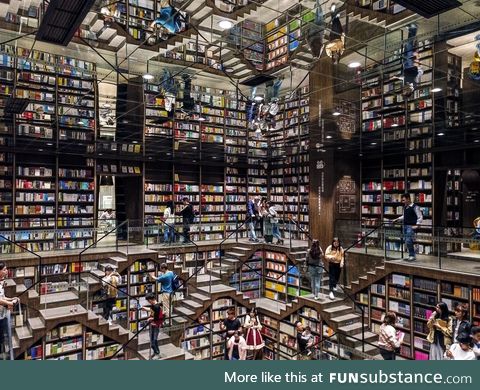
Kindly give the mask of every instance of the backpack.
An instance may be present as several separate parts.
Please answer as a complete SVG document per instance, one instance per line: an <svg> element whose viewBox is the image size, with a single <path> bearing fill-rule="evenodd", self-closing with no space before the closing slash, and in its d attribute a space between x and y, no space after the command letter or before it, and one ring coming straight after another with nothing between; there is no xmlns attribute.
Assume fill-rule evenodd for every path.
<svg viewBox="0 0 480 390"><path fill-rule="evenodd" d="M110 283L106 285L107 295L110 298L116 298L118 294L118 290L117 288L119 280L117 276L113 275L112 275Z"/></svg>
<svg viewBox="0 0 480 390"><path fill-rule="evenodd" d="M183 282L179 277L177 274L173 273L173 275L172 284L171 282L173 292L176 292L182 286Z"/></svg>

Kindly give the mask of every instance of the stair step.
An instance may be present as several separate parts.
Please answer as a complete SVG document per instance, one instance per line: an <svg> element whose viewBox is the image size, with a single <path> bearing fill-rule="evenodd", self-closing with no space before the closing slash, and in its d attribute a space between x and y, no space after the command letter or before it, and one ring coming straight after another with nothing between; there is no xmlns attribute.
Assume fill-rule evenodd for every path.
<svg viewBox="0 0 480 390"><path fill-rule="evenodd" d="M244 256L245 256L245 254L237 252L233 252L229 251L225 253L225 256L231 256L236 258L240 258Z"/></svg>
<svg viewBox="0 0 480 390"><path fill-rule="evenodd" d="M127 261L127 259L119 256L112 256L114 257L109 257L108 259L118 264L118 263L122 263Z"/></svg>
<svg viewBox="0 0 480 390"><path fill-rule="evenodd" d="M78 295L74 292L70 291L65 292L53 293L40 296L40 303L48 305L49 304L59 304L66 303L77 300L79 299Z"/></svg>
<svg viewBox="0 0 480 390"><path fill-rule="evenodd" d="M222 293L224 292L235 291L235 288L222 284L218 284L216 285L212 285L211 288L211 293ZM204 286L206 287L199 287L198 290L208 293L210 292L209 286Z"/></svg>
<svg viewBox="0 0 480 390"><path fill-rule="evenodd" d="M69 306L64 306L42 310L39 311L44 321L60 319L66 318L70 318L74 316L87 314L88 312L86 309L79 305L67 305ZM71 311L75 309L77 311Z"/></svg>
<svg viewBox="0 0 480 390"><path fill-rule="evenodd" d="M27 321L28 324L30 328L33 332L38 331L45 328L45 325L41 318L37 317L33 318L29 318Z"/></svg>
<svg viewBox="0 0 480 390"><path fill-rule="evenodd" d="M189 293L189 298L195 299L195 300L203 302L210 300L210 297L207 295L206 295L199 293L191 293L190 295Z"/></svg>
<svg viewBox="0 0 480 390"><path fill-rule="evenodd" d="M242 251L247 252L251 251L251 248L247 247L233 247L232 249L235 251Z"/></svg>
<svg viewBox="0 0 480 390"><path fill-rule="evenodd" d="M367 271L368 276L369 275L376 276L376 272L374 271Z"/></svg>
<svg viewBox="0 0 480 390"><path fill-rule="evenodd" d="M339 306L335 306L322 310L326 313L330 314L330 316L335 315L341 315L345 313L353 311L351 310L353 309L349 306L345 305L337 305Z"/></svg>
<svg viewBox="0 0 480 390"><path fill-rule="evenodd" d="M100 284L101 282L99 279L92 276L87 276L89 275L81 277L81 280L89 285L93 285Z"/></svg>
<svg viewBox="0 0 480 390"><path fill-rule="evenodd" d="M370 344L365 343L364 347L362 348L362 344L354 348L360 352L361 352L373 355L377 355L378 353L378 348L376 345ZM363 351L361 350L363 349Z"/></svg>
<svg viewBox="0 0 480 390"><path fill-rule="evenodd" d="M32 290L29 290L27 294L28 294L28 298L31 299L35 299L39 297L39 296L38 292L34 289L30 289Z"/></svg>
<svg viewBox="0 0 480 390"><path fill-rule="evenodd" d="M169 344L165 344L159 347L160 351L160 360L183 360L185 356L185 351L180 348L170 343ZM151 352L148 348L143 350L139 351L140 355L146 360L150 360Z"/></svg>
<svg viewBox="0 0 480 390"><path fill-rule="evenodd" d="M188 317L193 317L195 314L195 312L186 307L180 306L174 307L174 312L178 312Z"/></svg>
<svg viewBox="0 0 480 390"><path fill-rule="evenodd" d="M330 319L333 322L340 323L338 324L350 322L360 319L360 316L357 314L350 313L348 314L343 315L339 316L336 316Z"/></svg>
<svg viewBox="0 0 480 390"><path fill-rule="evenodd" d="M368 280L367 276L361 276L360 275L359 280L362 280L367 281Z"/></svg>
<svg viewBox="0 0 480 390"><path fill-rule="evenodd" d="M23 327L17 327L15 328L15 332L18 338L19 342L20 342L23 340L28 339L32 337L32 333L29 327L25 326L21 326Z"/></svg>
<svg viewBox="0 0 480 390"><path fill-rule="evenodd" d="M181 304L194 310L202 307L203 305L195 301L190 299L186 299L186 300L181 301Z"/></svg>
<svg viewBox="0 0 480 390"><path fill-rule="evenodd" d="M143 349L147 349L150 348L150 338L149 331L145 330L138 335L138 348L139 350ZM160 332L157 339L160 346L166 344L170 342L170 338L169 335L164 333Z"/></svg>
<svg viewBox="0 0 480 390"><path fill-rule="evenodd" d="M16 294L20 294L26 291L27 289L25 285L23 284L17 284L16 287Z"/></svg>
<svg viewBox="0 0 480 390"><path fill-rule="evenodd" d="M338 330L344 333L349 334L356 335L360 333L361 333L362 327L361 321L356 323L339 327Z"/></svg>
<svg viewBox="0 0 480 390"><path fill-rule="evenodd" d="M19 348L20 346L20 342L17 336L14 334L12 338L12 347L14 350Z"/></svg>

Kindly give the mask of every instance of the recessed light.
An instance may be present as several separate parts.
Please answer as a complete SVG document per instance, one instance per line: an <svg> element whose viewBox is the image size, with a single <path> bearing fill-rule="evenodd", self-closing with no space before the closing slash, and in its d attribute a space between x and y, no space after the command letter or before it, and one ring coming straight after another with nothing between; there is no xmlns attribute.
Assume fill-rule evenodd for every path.
<svg viewBox="0 0 480 390"><path fill-rule="evenodd" d="M191 162L195 163L198 161L194 160Z"/></svg>
<svg viewBox="0 0 480 390"><path fill-rule="evenodd" d="M254 100L258 102L263 101L263 96L256 96L255 95Z"/></svg>
<svg viewBox="0 0 480 390"><path fill-rule="evenodd" d="M43 152L43 149L38 149L39 152Z"/></svg>
<svg viewBox="0 0 480 390"><path fill-rule="evenodd" d="M391 127L396 127L400 126L396 123L394 123L394 125L393 123Z"/></svg>
<svg viewBox="0 0 480 390"><path fill-rule="evenodd" d="M172 154L170 153L166 153L167 156L170 156Z"/></svg>
<svg viewBox="0 0 480 390"><path fill-rule="evenodd" d="M348 67L352 69L357 68L361 66L361 63L357 61L354 61L350 63L349 62Z"/></svg>
<svg viewBox="0 0 480 390"><path fill-rule="evenodd" d="M446 134L442 132L437 134L439 136L443 136Z"/></svg>
<svg viewBox="0 0 480 390"><path fill-rule="evenodd" d="M149 161L150 160L154 159L152 157L148 157Z"/></svg>
<svg viewBox="0 0 480 390"><path fill-rule="evenodd" d="M437 87L435 88L434 88L430 91L433 93L441 92L442 90L442 88Z"/></svg>
<svg viewBox="0 0 480 390"><path fill-rule="evenodd" d="M199 116L198 121L203 121L201 122L206 121L206 118L202 117L201 117L200 118Z"/></svg>
<svg viewBox="0 0 480 390"><path fill-rule="evenodd" d="M45 145L49 146L53 146L53 143L48 143Z"/></svg>
<svg viewBox="0 0 480 390"><path fill-rule="evenodd" d="M229 20L221 20L218 24L220 28L225 29L229 29L233 27L233 23Z"/></svg>
<svg viewBox="0 0 480 390"><path fill-rule="evenodd" d="M217 159L217 156L212 156L212 159Z"/></svg>
<svg viewBox="0 0 480 390"><path fill-rule="evenodd" d="M371 145L377 145L377 143L375 142L371 142Z"/></svg>
<svg viewBox="0 0 480 390"><path fill-rule="evenodd" d="M138 144L138 141L132 141L133 144Z"/></svg>
<svg viewBox="0 0 480 390"><path fill-rule="evenodd" d="M342 150L342 147L339 147L336 149L341 150Z"/></svg>
<svg viewBox="0 0 480 390"><path fill-rule="evenodd" d="M152 74L148 73L147 73L142 76L144 80L149 81L153 80L154 78L154 76Z"/></svg>
<svg viewBox="0 0 480 390"><path fill-rule="evenodd" d="M334 111L332 115L335 116L339 116L342 114L340 112L336 111L335 112Z"/></svg>
<svg viewBox="0 0 480 390"><path fill-rule="evenodd" d="M326 137L327 139L331 139L333 137L331 135L327 135Z"/></svg>
<svg viewBox="0 0 480 390"><path fill-rule="evenodd" d="M195 146L192 147L193 150L197 150L197 147Z"/></svg>
<svg viewBox="0 0 480 390"><path fill-rule="evenodd" d="M103 156L103 153L100 153L97 155L102 156Z"/></svg>
<svg viewBox="0 0 480 390"><path fill-rule="evenodd" d="M478 139L474 140L475 144L476 143L480 142L480 140Z"/></svg>

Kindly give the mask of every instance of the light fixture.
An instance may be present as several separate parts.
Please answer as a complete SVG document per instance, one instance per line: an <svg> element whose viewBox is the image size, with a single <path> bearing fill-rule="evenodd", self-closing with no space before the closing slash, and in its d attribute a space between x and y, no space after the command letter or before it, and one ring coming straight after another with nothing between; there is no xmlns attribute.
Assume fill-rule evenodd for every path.
<svg viewBox="0 0 480 390"><path fill-rule="evenodd" d="M371 142L371 145L377 145L377 143L375 142Z"/></svg>
<svg viewBox="0 0 480 390"><path fill-rule="evenodd" d="M43 149L39 148L41 149L38 149L39 152L43 152Z"/></svg>
<svg viewBox="0 0 480 390"><path fill-rule="evenodd" d="M170 156L172 154L170 153L166 153L167 156Z"/></svg>
<svg viewBox="0 0 480 390"><path fill-rule="evenodd" d="M434 93L441 92L442 90L442 88L436 87L432 89L431 92Z"/></svg>
<svg viewBox="0 0 480 390"><path fill-rule="evenodd" d="M331 114L334 116L339 116L342 114L340 112L336 111Z"/></svg>
<svg viewBox="0 0 480 390"><path fill-rule="evenodd" d="M220 28L225 29L223 30L229 29L233 27L233 23L229 20L221 20L218 24Z"/></svg>
<svg viewBox="0 0 480 390"><path fill-rule="evenodd" d="M354 61L350 63L349 62L348 67L352 69L357 68L361 66L361 63L357 61Z"/></svg>
<svg viewBox="0 0 480 390"><path fill-rule="evenodd" d="M398 127L399 125L397 123L393 123L391 127Z"/></svg>
<svg viewBox="0 0 480 390"><path fill-rule="evenodd" d="M80 119L78 119L77 122L78 125L83 126L84 124L82 120Z"/></svg>
<svg viewBox="0 0 480 390"><path fill-rule="evenodd" d="M480 142L480 140L478 139L474 140L475 144L476 143Z"/></svg>
<svg viewBox="0 0 480 390"><path fill-rule="evenodd" d="M264 101L263 100L264 98L262 97L264 96L258 95L254 97L254 100L258 102Z"/></svg>
<svg viewBox="0 0 480 390"><path fill-rule="evenodd" d="M138 141L132 141L133 144L138 144Z"/></svg>
<svg viewBox="0 0 480 390"><path fill-rule="evenodd" d="M217 159L217 156L212 156L212 159Z"/></svg>
<svg viewBox="0 0 480 390"><path fill-rule="evenodd" d="M45 145L49 146L53 146L53 143L48 143Z"/></svg>
<svg viewBox="0 0 480 390"><path fill-rule="evenodd" d="M436 135L440 136L444 136L445 134L446 133L441 132Z"/></svg>
<svg viewBox="0 0 480 390"><path fill-rule="evenodd" d="M331 135L327 135L326 137L327 139L331 139L333 137Z"/></svg>
<svg viewBox="0 0 480 390"><path fill-rule="evenodd" d="M154 79L154 76L152 74L148 73L147 73L142 76L145 81L150 81Z"/></svg>
<svg viewBox="0 0 480 390"><path fill-rule="evenodd" d="M198 121L202 121L200 122L206 121L206 118L205 118L201 116L198 118Z"/></svg>
<svg viewBox="0 0 480 390"><path fill-rule="evenodd" d="M195 146L192 147L193 150L197 150L197 147Z"/></svg>

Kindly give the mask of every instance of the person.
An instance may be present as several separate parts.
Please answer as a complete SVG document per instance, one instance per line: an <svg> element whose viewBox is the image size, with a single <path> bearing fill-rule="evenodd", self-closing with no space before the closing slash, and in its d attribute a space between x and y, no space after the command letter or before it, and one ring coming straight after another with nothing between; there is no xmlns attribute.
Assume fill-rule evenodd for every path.
<svg viewBox="0 0 480 390"><path fill-rule="evenodd" d="M308 267L308 271L310 278L311 289L314 299L318 300L321 289L323 273L323 264L322 260L323 252L321 248L318 240L313 240L311 248L307 252L306 263Z"/></svg>
<svg viewBox="0 0 480 390"><path fill-rule="evenodd" d="M175 206L172 200L168 201L164 210L163 218L164 220L164 243L168 245L168 244L175 243L175 227L174 229L175 221Z"/></svg>
<svg viewBox="0 0 480 390"><path fill-rule="evenodd" d="M265 200L263 200L261 205L260 210L261 219L263 226L262 230L265 243L273 243L273 225L271 215L269 212L270 205L269 201Z"/></svg>
<svg viewBox="0 0 480 390"><path fill-rule="evenodd" d="M269 201L267 202L268 214L272 228L272 233L273 237L277 239L277 244L283 245L284 241L280 232L279 225L279 215L276 209L276 206L274 205Z"/></svg>
<svg viewBox="0 0 480 390"><path fill-rule="evenodd" d="M105 294L105 300L103 308L103 318L108 321L109 324L112 324L113 319L112 312L117 300L118 294L118 286L120 282L121 276L116 272L112 266L108 265L105 269L105 275L102 280L102 286L104 290Z"/></svg>
<svg viewBox="0 0 480 390"><path fill-rule="evenodd" d="M452 326L452 319L449 315L449 309L445 302L441 302L436 305L435 310L427 321L427 326L429 330L429 334L427 336L427 341L431 343L429 355L429 360L443 360L444 353L451 346Z"/></svg>
<svg viewBox="0 0 480 390"><path fill-rule="evenodd" d="M454 313L454 317L452 323L452 329L453 331L452 336L452 340L456 340L459 334L465 334L470 335L471 325L467 318L468 318L469 314L469 308L468 304L464 303L458 303L455 308Z"/></svg>
<svg viewBox="0 0 480 390"><path fill-rule="evenodd" d="M249 241L255 242L259 241L256 235L255 226L256 228L256 223L258 218L258 214L256 206L257 198L259 197L253 197L255 198L250 198L247 204L247 220Z"/></svg>
<svg viewBox="0 0 480 390"><path fill-rule="evenodd" d="M182 28L182 17L181 13L172 6L168 5L160 8L158 17L150 24L150 28L159 27L163 29L170 34L175 34L180 32Z"/></svg>
<svg viewBox="0 0 480 390"><path fill-rule="evenodd" d="M102 221L104 221L104 229L106 233L114 227L114 214L112 209L107 209L103 211L99 219Z"/></svg>
<svg viewBox="0 0 480 390"><path fill-rule="evenodd" d="M160 329L163 325L164 316L161 305L157 301L154 293L148 293L145 297L149 305L141 308L143 310L149 312L148 322L150 326L149 333L150 338L150 342L153 353L151 360L160 359L160 352L158 344L158 337Z"/></svg>
<svg viewBox="0 0 480 390"><path fill-rule="evenodd" d="M308 360L308 339L304 338L303 335L304 330L305 332L305 327L304 327L302 322L298 320L295 324L296 331L296 335L298 354L298 360Z"/></svg>
<svg viewBox="0 0 480 390"><path fill-rule="evenodd" d="M451 347L445 352L444 357L449 360L476 360L476 356L472 348L472 340L471 336L467 333L460 333L456 339L457 342L451 345Z"/></svg>
<svg viewBox="0 0 480 390"><path fill-rule="evenodd" d="M305 24L304 33L305 38L306 36L306 41L310 49L312 55L315 59L319 59L323 51L324 45L324 37L326 26L325 20L322 7L320 3L320 0L316 0L315 9L315 21Z"/></svg>
<svg viewBox="0 0 480 390"><path fill-rule="evenodd" d="M233 336L235 332L241 333L242 327L239 319L237 318L235 309L231 308L227 310L227 318L220 322L220 327L221 331L226 331L225 342L226 340L225 353L225 360L229 360L229 355L228 340Z"/></svg>
<svg viewBox="0 0 480 390"><path fill-rule="evenodd" d="M420 82L423 71L418 60L418 52L415 51L417 30L418 30L418 26L412 23L407 27L408 31L408 37L404 47L404 51L402 63L403 67L403 78L404 86L402 90L403 96L408 97L412 94L417 86Z"/></svg>
<svg viewBox="0 0 480 390"><path fill-rule="evenodd" d="M423 221L423 216L420 207L411 201L410 194L407 193L402 195L401 199L404 206L403 215L398 218L393 221L395 222L403 222L403 234L405 238L405 242L408 252L408 258L405 258L405 260L410 261L415 261L416 259L414 244L415 232L422 223Z"/></svg>
<svg viewBox="0 0 480 390"><path fill-rule="evenodd" d="M325 258L329 264L329 288L330 290L329 297L332 301L334 298L334 292L338 283L341 271L344 265L344 259L345 253L337 236L333 240L331 245L326 249L325 254Z"/></svg>
<svg viewBox="0 0 480 390"><path fill-rule="evenodd" d="M396 314L391 311L385 314L382 324L379 331L379 338L378 345L380 353L384 360L395 360L396 350L400 348L402 341L403 343L404 333L402 332L397 332L395 328L396 318Z"/></svg>
<svg viewBox="0 0 480 390"><path fill-rule="evenodd" d="M259 233L261 237L264 237L264 217L269 213L265 210L265 206L266 198L264 197L260 197L260 195L257 199L255 206L257 211L257 220L259 227Z"/></svg>
<svg viewBox="0 0 480 390"><path fill-rule="evenodd" d="M248 347L248 350L253 351L253 360L263 360L263 349L265 345L263 339L261 332L262 326L259 320L256 308L252 308L246 316L244 326L246 329L246 343Z"/></svg>
<svg viewBox="0 0 480 390"><path fill-rule="evenodd" d="M190 204L189 199L188 197L183 197L183 204L184 206L180 213L182 215L183 229L183 243L187 243L191 241L190 238L190 224L194 222L195 215L193 210L193 206Z"/></svg>
<svg viewBox="0 0 480 390"><path fill-rule="evenodd" d="M305 343L305 340L307 344L306 347L306 351L307 349L306 356L308 357L312 355L312 352L311 347L313 346L314 342L314 338L311 332L311 330L310 326L306 326L305 328L304 326L304 331L302 332L302 336L301 336Z"/></svg>
<svg viewBox="0 0 480 390"><path fill-rule="evenodd" d="M15 305L19 302L19 298L8 298L5 294L5 281L8 275L8 270L6 265L4 262L0 262L0 360L13 360L13 350L11 332L10 315Z"/></svg>
<svg viewBox="0 0 480 390"><path fill-rule="evenodd" d="M475 354L477 360L480 360L480 326L473 326L471 330L472 340L473 346L473 350Z"/></svg>
<svg viewBox="0 0 480 390"><path fill-rule="evenodd" d="M325 50L327 54L332 60L334 64L338 64L343 53L345 49L345 34L340 19L340 11L336 8L336 4L331 5L331 27L329 36L328 41L325 46Z"/></svg>
<svg viewBox="0 0 480 390"><path fill-rule="evenodd" d="M160 285L160 289L161 299L164 317L168 317L171 325L171 307L175 296L175 292L173 290L173 280L175 276L173 272L168 270L168 267L166 263L161 263L159 272L160 271L158 276L153 273L150 274L151 277L157 281Z"/></svg>
<svg viewBox="0 0 480 390"><path fill-rule="evenodd" d="M235 331L229 339L227 343L227 348L228 360L246 360L246 353L248 347L244 337L240 333L239 331Z"/></svg>

